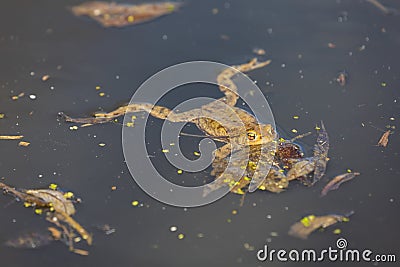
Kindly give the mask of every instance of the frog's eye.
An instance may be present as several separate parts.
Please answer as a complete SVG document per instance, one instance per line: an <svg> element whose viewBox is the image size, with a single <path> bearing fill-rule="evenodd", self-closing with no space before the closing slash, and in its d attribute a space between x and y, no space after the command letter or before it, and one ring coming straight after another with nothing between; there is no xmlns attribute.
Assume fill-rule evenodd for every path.
<svg viewBox="0 0 400 267"><path fill-rule="evenodd" d="M247 134L248 139L251 140L255 140L257 136L255 132L253 131L249 131Z"/></svg>

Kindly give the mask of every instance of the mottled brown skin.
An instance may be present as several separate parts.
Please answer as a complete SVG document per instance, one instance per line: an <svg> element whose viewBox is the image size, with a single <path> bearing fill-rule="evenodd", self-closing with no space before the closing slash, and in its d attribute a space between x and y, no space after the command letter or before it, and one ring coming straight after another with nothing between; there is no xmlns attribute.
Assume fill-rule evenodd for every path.
<svg viewBox="0 0 400 267"><path fill-rule="evenodd" d="M68 122L91 124L105 123L113 120L128 113L147 112L152 116L157 118L174 122L192 122L207 135L219 141L227 143L227 144L215 152L216 157L224 157L230 154L232 144L234 149L244 146L250 146L268 143L276 139L276 134L273 128L270 124L259 124L257 120L254 116L242 109L235 107L238 97L237 93L237 88L232 79L239 71L244 72L267 66L271 61L258 62L257 59L253 59L245 64L234 66L234 69L229 68L223 71L217 76L217 81L220 89L226 96L199 108L190 110L185 112L177 113L165 107L159 106L155 106L149 103L134 103L120 107L115 110L108 113L97 113L91 118L72 118L62 113L59 114ZM221 124L209 118L217 115L224 119Z"/></svg>

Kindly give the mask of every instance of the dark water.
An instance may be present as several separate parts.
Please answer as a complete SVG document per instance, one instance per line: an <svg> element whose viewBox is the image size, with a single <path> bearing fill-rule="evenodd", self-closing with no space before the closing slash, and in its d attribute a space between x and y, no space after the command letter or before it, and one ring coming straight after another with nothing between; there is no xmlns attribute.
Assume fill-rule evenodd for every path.
<svg viewBox="0 0 400 267"><path fill-rule="evenodd" d="M104 29L88 19L74 17L66 8L81 1L2 1L0 11L0 112L7 115L0 122L0 134L23 134L32 145L27 148L18 147L15 141L1 141L0 174L8 184L26 188L45 187L52 181L79 194L85 202L78 207L76 219L86 226L108 223L117 229L115 234L107 236L94 231L94 245L90 249L90 256L83 257L72 254L61 244L34 250L20 250L4 247L0 249L0 266L268 266L282 265L277 263L258 262L255 253L266 244L275 249L309 248L322 249L334 245L338 237L332 233L333 227L322 233L313 234L306 242L286 235L290 225L304 215L338 213L354 210L355 214L348 223L338 225L351 248L370 249L377 253L395 253L399 258L400 232L398 227L400 193L399 135L396 128L387 148L374 147L382 133L386 125L399 126L400 65L399 56L400 39L399 16L386 16L371 4L363 1L187 1L182 11L146 24L120 29ZM247 195L243 207L239 207L240 197L232 194L211 205L187 210L164 205L147 196L132 180L124 162L121 145L121 126L116 124L102 125L71 131L68 125L57 121L56 113L62 110L73 115L87 115L99 108L109 110L128 100L139 85L156 72L170 65L191 60L208 60L231 64L239 64L253 57L252 50L259 47L266 50L273 64L250 74L266 95L273 110L278 127L290 137L293 127L300 132L312 130L317 122L323 119L331 138L330 160L325 178L312 189L294 183L285 193L277 194L259 192ZM42 230L48 225L30 210L22 208L20 204L9 204L10 198L1 197L0 243L26 231ZM321 200L318 194L329 178L349 169L359 171L362 175ZM161 103L173 107L178 101L199 95L190 89ZM347 86L341 87L333 81L338 72L345 71L349 74ZM36 101L25 97L13 102L10 97L21 92L37 95ZM215 98L221 96L215 87L200 93ZM189 152L196 148L193 138L187 138L186 146ZM152 120L148 127L160 128L162 121ZM399 2L386 0L384 4L400 8ZM313 135L303 140L310 148L314 141ZM107 96L101 98L95 88L98 84ZM157 150L157 133L147 137L155 140L152 149ZM169 176L174 177L177 170L165 166ZM131 207L133 199L143 203L144 207ZM45 83L39 79L47 73L52 77ZM193 174L184 174L176 179L193 178ZM176 233L169 232L170 225L179 227ZM247 242L256 251L249 251L244 247ZM210 176L206 170L195 177ZM178 233L185 233L183 241L177 238ZM336 44L336 49L327 48L330 42ZM212 15L212 8L218 8L218 15ZM221 40L221 35L229 36L229 40ZM300 120L292 120L294 115L300 116ZM238 210L238 215L232 215L232 210ZM118 186L112 193L111 186ZM145 123L139 119L135 123Z"/></svg>

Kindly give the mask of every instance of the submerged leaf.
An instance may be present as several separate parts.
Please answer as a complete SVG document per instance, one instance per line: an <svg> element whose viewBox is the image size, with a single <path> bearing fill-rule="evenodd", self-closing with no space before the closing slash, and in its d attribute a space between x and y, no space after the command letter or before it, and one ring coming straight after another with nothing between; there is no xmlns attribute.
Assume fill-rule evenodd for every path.
<svg viewBox="0 0 400 267"><path fill-rule="evenodd" d="M303 218L298 222L292 225L288 233L290 235L299 238L303 239L307 239L310 234L316 230L320 228L326 228L338 222L345 222L350 221L348 217L353 213L352 211L348 216L342 215L332 215L320 216L310 215Z"/></svg>
<svg viewBox="0 0 400 267"><path fill-rule="evenodd" d="M347 173L339 175L335 177L325 186L321 192L321 197L325 196L329 191L336 190L340 187L341 184L348 181L353 179L356 175L357 176L361 174L357 172L350 172L352 173Z"/></svg>
<svg viewBox="0 0 400 267"><path fill-rule="evenodd" d="M42 233L32 232L34 233L30 233L19 236L17 238L8 240L5 243L5 245L10 247L17 248L38 248L43 246L48 245L53 241L54 241L53 237L47 232L46 233Z"/></svg>

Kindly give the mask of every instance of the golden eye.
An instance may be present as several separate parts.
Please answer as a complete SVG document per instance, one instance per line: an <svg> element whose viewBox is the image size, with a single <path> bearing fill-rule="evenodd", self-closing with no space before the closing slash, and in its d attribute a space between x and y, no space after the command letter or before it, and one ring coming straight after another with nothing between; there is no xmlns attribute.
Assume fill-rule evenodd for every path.
<svg viewBox="0 0 400 267"><path fill-rule="evenodd" d="M257 135L256 134L254 131L249 131L247 134L248 139L251 140L255 140Z"/></svg>

